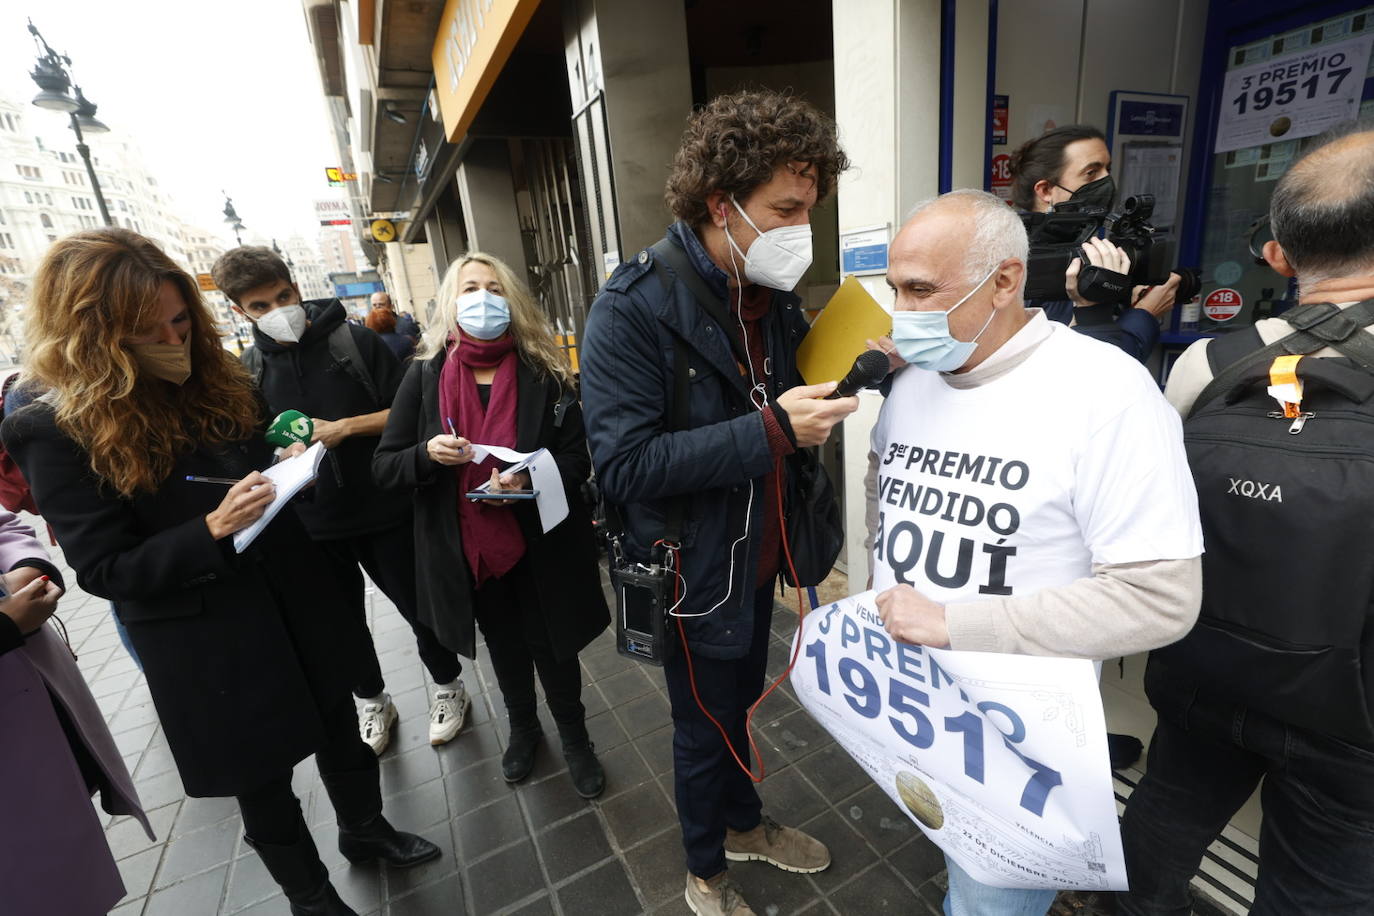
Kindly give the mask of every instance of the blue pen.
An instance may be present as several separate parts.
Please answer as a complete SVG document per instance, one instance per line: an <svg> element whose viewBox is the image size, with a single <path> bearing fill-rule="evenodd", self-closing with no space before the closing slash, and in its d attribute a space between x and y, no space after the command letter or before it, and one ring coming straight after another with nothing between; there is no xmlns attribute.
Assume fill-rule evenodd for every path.
<svg viewBox="0 0 1374 916"><path fill-rule="evenodd" d="M451 434L456 438L457 438L456 428L453 419L449 416L446 420L448 426Z"/></svg>

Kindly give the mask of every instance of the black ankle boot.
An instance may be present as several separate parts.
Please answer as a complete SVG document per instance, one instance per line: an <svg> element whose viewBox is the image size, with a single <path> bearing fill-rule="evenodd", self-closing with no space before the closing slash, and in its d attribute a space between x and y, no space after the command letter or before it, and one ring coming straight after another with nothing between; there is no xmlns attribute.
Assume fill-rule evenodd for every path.
<svg viewBox="0 0 1374 916"><path fill-rule="evenodd" d="M510 742L502 758L502 770L505 781L509 783L517 783L525 779L532 770L538 745L542 736L542 728L537 723L531 726L512 727Z"/></svg>
<svg viewBox="0 0 1374 916"><path fill-rule="evenodd" d="M263 844L245 835L245 840L258 854L274 879L282 889L289 903L291 916L359 916L356 912L341 900L329 880L327 871L321 861L312 838L302 821L298 841L289 845Z"/></svg>
<svg viewBox="0 0 1374 916"><path fill-rule="evenodd" d="M1143 743L1133 736L1121 734L1109 733L1107 739L1110 765L1113 770L1119 770L1129 767L1139 760L1143 750Z"/></svg>
<svg viewBox="0 0 1374 916"><path fill-rule="evenodd" d="M565 758L569 766L571 779L578 794L585 799L597 798L605 789L605 772L594 752L594 745L588 739L572 744L565 744L563 750Z"/></svg>
<svg viewBox="0 0 1374 916"><path fill-rule="evenodd" d="M379 861L394 868L409 868L432 860L441 856L441 848L418 835L396 830L380 812L361 824L339 827L339 851L351 862L356 864L374 861Z"/></svg>

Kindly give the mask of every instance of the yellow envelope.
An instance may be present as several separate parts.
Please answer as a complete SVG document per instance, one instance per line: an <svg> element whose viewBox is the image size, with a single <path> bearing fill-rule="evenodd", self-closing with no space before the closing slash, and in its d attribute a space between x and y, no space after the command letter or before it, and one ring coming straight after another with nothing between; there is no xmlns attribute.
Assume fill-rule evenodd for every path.
<svg viewBox="0 0 1374 916"><path fill-rule="evenodd" d="M806 384L818 384L842 379L849 371L858 355L867 349L865 341L889 334L892 326L892 317L871 295L855 276L847 277L814 322L798 351L798 366Z"/></svg>

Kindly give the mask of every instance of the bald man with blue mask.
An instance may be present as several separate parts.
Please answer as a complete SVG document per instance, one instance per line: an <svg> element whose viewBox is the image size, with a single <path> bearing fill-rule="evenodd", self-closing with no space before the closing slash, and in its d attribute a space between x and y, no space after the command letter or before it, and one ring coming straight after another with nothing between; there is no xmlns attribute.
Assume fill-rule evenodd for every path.
<svg viewBox="0 0 1374 916"><path fill-rule="evenodd" d="M1115 348L1074 332L1024 304L1022 297L1028 242L1019 218L997 198L980 191L957 191L920 204L890 246L888 281L895 293L893 341L911 364L897 373L873 431L870 456L869 523L874 588L883 626L898 641L956 650L1106 659L1174 642L1190 629L1199 607L1201 538L1195 493L1182 446L1181 426L1143 366ZM1055 888L1000 888L983 885L947 856L950 883L944 911L952 916L1027 916L1048 911ZM974 524L923 514L901 501L876 496L924 487L1009 507L999 522L990 515ZM931 463L895 461L893 454L993 456L1011 473L950 479Z"/></svg>

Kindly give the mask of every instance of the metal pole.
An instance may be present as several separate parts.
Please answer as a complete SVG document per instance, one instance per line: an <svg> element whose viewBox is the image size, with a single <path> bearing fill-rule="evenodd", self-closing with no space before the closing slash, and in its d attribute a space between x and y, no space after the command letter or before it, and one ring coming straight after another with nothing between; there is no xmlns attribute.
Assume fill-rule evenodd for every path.
<svg viewBox="0 0 1374 916"><path fill-rule="evenodd" d="M89 147L85 144L76 113L70 113L71 127L74 131L77 139L76 149L83 159L92 188L94 192L101 216L106 227L116 225L109 213L103 194L92 163Z"/></svg>

